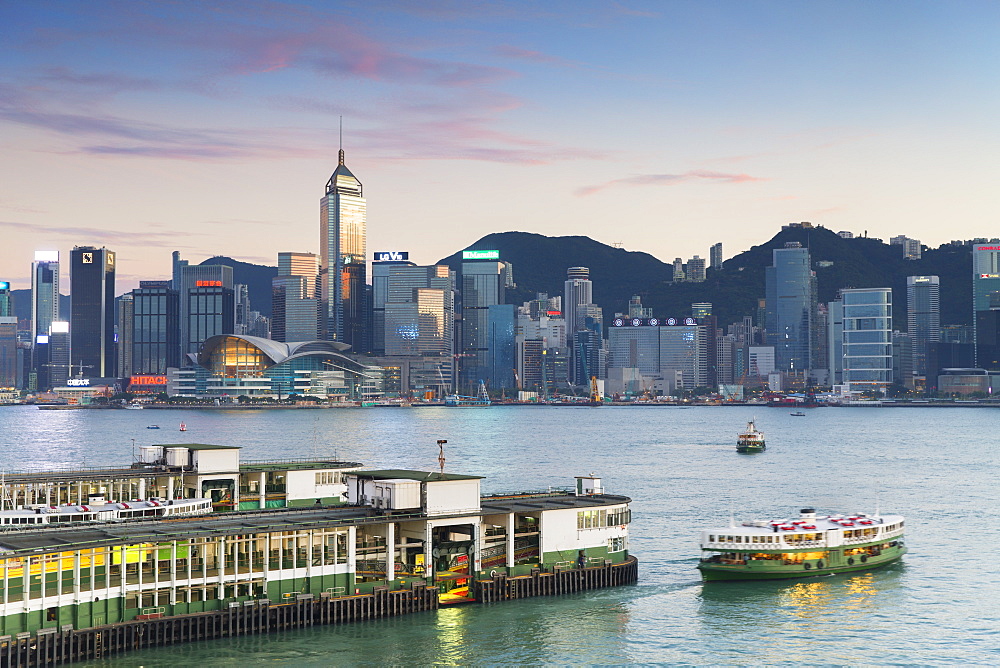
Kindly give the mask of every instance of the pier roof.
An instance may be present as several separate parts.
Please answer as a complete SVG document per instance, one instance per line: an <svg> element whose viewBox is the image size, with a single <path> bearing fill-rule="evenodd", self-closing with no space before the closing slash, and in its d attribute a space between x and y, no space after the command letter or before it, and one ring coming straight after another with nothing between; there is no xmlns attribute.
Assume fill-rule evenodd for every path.
<svg viewBox="0 0 1000 668"><path fill-rule="evenodd" d="M384 514L371 507L337 507L331 508L300 510L287 509L225 513L186 519L161 520L93 525L77 528L20 529L12 531L0 532L0 552L11 555L94 548L125 544L146 543L160 543L203 536L234 535L310 529L384 522L386 518Z"/></svg>
<svg viewBox="0 0 1000 668"><path fill-rule="evenodd" d="M462 474L432 472L412 470L361 470L349 472L353 475L379 480L387 480L398 479L420 481L441 481L474 480L483 479L483 476L466 475Z"/></svg>
<svg viewBox="0 0 1000 668"><path fill-rule="evenodd" d="M546 492L532 493L528 493L487 496L482 497L481 508L483 514L527 513L563 509L582 509L601 506L618 505L632 502L629 497L609 494L578 495L567 492Z"/></svg>

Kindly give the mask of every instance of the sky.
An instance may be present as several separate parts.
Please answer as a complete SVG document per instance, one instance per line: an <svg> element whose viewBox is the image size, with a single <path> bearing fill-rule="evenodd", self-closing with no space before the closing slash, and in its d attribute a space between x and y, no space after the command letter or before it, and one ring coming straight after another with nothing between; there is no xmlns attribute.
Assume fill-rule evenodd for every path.
<svg viewBox="0 0 1000 668"><path fill-rule="evenodd" d="M402 250L418 263L432 263L492 232L523 231L555 236L576 234L669 260L708 255L710 245L721 241L727 258L768 239L785 223L802 221L881 238L905 234L933 247L954 239L999 236L1000 98L1000 3L990 1L606 1L490 2L467 0L282 2L266 0L184 2L0 0L0 279L26 289L35 249L68 251L75 245L105 246L117 252L119 293L143 280L168 278L172 250L195 263L217 254L273 266L279 251L319 252L319 200L337 161L341 117L346 164L362 183L368 207L368 252Z"/></svg>

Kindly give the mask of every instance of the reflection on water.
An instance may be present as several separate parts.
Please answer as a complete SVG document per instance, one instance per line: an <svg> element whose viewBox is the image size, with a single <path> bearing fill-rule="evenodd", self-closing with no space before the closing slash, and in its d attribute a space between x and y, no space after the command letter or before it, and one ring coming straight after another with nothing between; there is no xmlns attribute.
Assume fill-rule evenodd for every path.
<svg viewBox="0 0 1000 668"><path fill-rule="evenodd" d="M699 617L704 633L716 639L728 636L736 642L752 643L756 652L768 656L763 662L814 662L819 646L840 644L847 638L861 638L872 631L872 617L891 616L898 611L898 593L902 568L896 564L883 569L850 575L825 576L799 580L729 582L712 582L703 584ZM850 650L832 661L855 662L864 657Z"/></svg>

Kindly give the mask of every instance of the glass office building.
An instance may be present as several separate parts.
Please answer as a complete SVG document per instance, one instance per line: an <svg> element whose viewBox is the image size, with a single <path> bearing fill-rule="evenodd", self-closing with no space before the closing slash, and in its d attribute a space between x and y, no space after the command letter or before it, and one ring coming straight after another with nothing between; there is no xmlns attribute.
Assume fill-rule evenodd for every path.
<svg viewBox="0 0 1000 668"><path fill-rule="evenodd" d="M320 200L320 271L321 297L324 307L324 339L338 341L351 345L358 352L364 352L365 343L366 301L366 204L361 183L344 164L344 149L340 149L337 167L327 183L324 197Z"/></svg>
<svg viewBox="0 0 1000 668"><path fill-rule="evenodd" d="M492 376L492 363L489 348L489 306L505 304L507 288L511 277L508 263L500 261L473 261L462 263L462 335L461 340L462 352L460 375L462 384L467 387L472 386Z"/></svg>
<svg viewBox="0 0 1000 668"><path fill-rule="evenodd" d="M867 288L863 289L845 289L840 292L843 306L843 380L850 392L879 391L884 392L893 381L892 328L892 294L890 288Z"/></svg>
<svg viewBox="0 0 1000 668"><path fill-rule="evenodd" d="M113 378L117 374L115 332L115 253L103 247L77 246L71 252L71 352L73 363L82 365L82 373L85 377L100 378Z"/></svg>
<svg viewBox="0 0 1000 668"><path fill-rule="evenodd" d="M165 375L167 368L180 366L179 345L178 341L180 332L180 304L179 293L171 287L173 281L141 281L139 287L132 291L133 308L132 323L132 374Z"/></svg>
<svg viewBox="0 0 1000 668"><path fill-rule="evenodd" d="M797 242L787 242L784 248L772 250L773 266L765 268L766 294L766 323L767 343L775 348L776 365L779 370L800 372L812 368L811 351L812 321L816 308L815 276L811 269L809 251Z"/></svg>
<svg viewBox="0 0 1000 668"><path fill-rule="evenodd" d="M912 350L914 373L919 376L926 376L927 372L929 346L940 341L940 285L938 276L908 276L907 281L907 318L908 332L912 338L913 350ZM935 373L937 369L930 372Z"/></svg>
<svg viewBox="0 0 1000 668"><path fill-rule="evenodd" d="M188 346L186 352L189 355L197 354L205 341L214 336L234 333L235 325L235 301L234 290L223 286L221 282L205 281L202 283L220 283L216 285L200 285L186 291L186 302L183 307L187 317L185 337Z"/></svg>

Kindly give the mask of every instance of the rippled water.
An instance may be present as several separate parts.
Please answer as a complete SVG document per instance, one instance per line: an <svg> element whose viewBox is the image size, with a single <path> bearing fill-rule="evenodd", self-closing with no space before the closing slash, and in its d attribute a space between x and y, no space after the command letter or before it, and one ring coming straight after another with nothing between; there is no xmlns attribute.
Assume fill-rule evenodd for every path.
<svg viewBox="0 0 1000 668"><path fill-rule="evenodd" d="M630 549L641 560L638 586L486 606L470 605L385 621L189 645L127 655L100 666L479 664L907 664L911 665L1000 664L1000 582L996 436L1000 411L973 408L815 409L798 418L779 408L603 408L375 409L257 412L161 411L46 411L19 407L0 409L0 467L7 469L119 464L129 459L134 444L200 442L241 445L244 459L334 455L373 467L436 468L437 438L447 438L448 471L485 475L484 492L568 485L576 474L602 474L607 490L634 498ZM874 512L877 492L882 511L906 515L909 552L902 563L869 573L794 581L701 584L696 570L698 529L726 524L731 508L737 519L785 517L808 505L830 512ZM754 414L767 435L768 451L751 456L735 453L735 435Z"/></svg>

